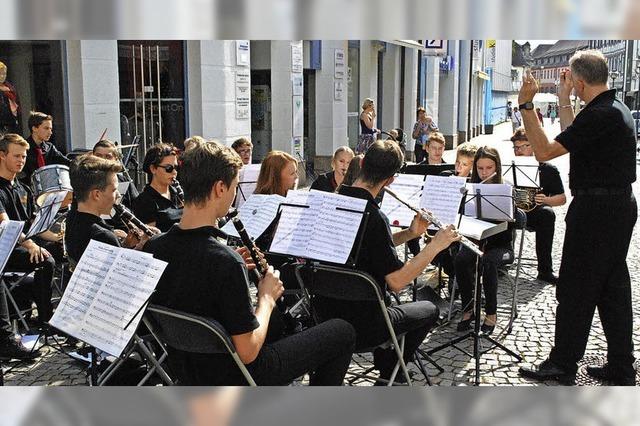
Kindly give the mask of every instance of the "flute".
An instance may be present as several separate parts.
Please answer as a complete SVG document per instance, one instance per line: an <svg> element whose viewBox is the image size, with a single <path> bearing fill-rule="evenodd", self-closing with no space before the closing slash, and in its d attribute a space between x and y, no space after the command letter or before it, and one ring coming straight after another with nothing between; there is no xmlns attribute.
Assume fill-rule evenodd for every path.
<svg viewBox="0 0 640 426"><path fill-rule="evenodd" d="M398 201L416 213L420 214L424 219L428 221L435 226L440 229L444 228L444 226L436 216L429 212L424 211L419 209L412 206L402 199L396 194L391 190L384 186L383 190L393 197ZM476 254L480 257L482 257L483 253L478 246L467 238L465 236L461 235L460 243L465 246Z"/></svg>

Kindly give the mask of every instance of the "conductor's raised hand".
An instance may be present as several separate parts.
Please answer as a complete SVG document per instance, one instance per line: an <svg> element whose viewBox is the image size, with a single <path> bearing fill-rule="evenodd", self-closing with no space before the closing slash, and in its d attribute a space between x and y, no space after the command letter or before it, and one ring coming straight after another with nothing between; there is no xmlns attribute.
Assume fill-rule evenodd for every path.
<svg viewBox="0 0 640 426"><path fill-rule="evenodd" d="M568 69L563 69L560 73L558 89L558 96L560 100L564 99L565 100L570 100L570 95L574 88L571 71Z"/></svg>
<svg viewBox="0 0 640 426"><path fill-rule="evenodd" d="M416 214L413 219L410 225L409 230L416 238L424 234L431 223L423 217L425 216L418 214Z"/></svg>
<svg viewBox="0 0 640 426"><path fill-rule="evenodd" d="M527 69L524 74L523 79L522 85L518 97L518 103L521 104L528 102L532 102L535 95L539 89L539 85L536 79L532 76L531 71Z"/></svg>

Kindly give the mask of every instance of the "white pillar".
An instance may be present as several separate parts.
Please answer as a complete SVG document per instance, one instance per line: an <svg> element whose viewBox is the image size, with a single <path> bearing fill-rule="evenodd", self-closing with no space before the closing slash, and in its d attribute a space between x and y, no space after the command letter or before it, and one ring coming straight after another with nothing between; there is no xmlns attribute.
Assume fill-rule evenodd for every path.
<svg viewBox="0 0 640 426"><path fill-rule="evenodd" d="M400 117L400 89L401 85L400 64L400 57L401 49L399 45L388 44L383 57L383 61L382 103L382 120L381 125L383 130L387 131L400 125L399 121Z"/></svg>
<svg viewBox="0 0 640 426"><path fill-rule="evenodd" d="M399 126L405 130L405 142L407 147L407 151L414 151L414 141L411 134L416 118L416 109L418 93L418 50L414 49L405 49L404 91L404 122Z"/></svg>
<svg viewBox="0 0 640 426"><path fill-rule="evenodd" d="M439 63L440 59L439 57L429 56L427 58L425 70L426 75L425 79L426 83L426 103L425 107L428 115L432 115L437 124L439 125Z"/></svg>
<svg viewBox="0 0 640 426"><path fill-rule="evenodd" d="M471 77L469 75L470 65L470 57L471 41L460 41L459 64L459 82L458 105L458 128L459 142L468 141L471 137L469 129L469 104L470 100L469 95L471 88Z"/></svg>
<svg viewBox="0 0 640 426"><path fill-rule="evenodd" d="M249 65L237 65L236 40L220 41L204 40L206 41L189 41L187 45L189 105L189 129L188 136L200 135L208 139L212 138L229 145L236 139L240 137L250 137L251 132L250 105L248 116L239 118L236 113L236 77L237 73L250 74Z"/></svg>
<svg viewBox="0 0 640 426"><path fill-rule="evenodd" d="M113 140L119 141L121 136L119 98L118 52L117 41L78 41L67 41L67 70L69 97L69 111L70 137L72 148L92 148L106 128L107 132L106 137Z"/></svg>
<svg viewBox="0 0 640 426"><path fill-rule="evenodd" d="M454 68L447 73L442 74L440 77L439 109L438 124L440 131L445 137L447 149L451 149L457 146L458 137L457 132L458 87L459 83L458 77L460 68L456 60L459 46L457 41L449 40L449 52L454 61Z"/></svg>
<svg viewBox="0 0 640 426"><path fill-rule="evenodd" d="M294 154L293 137L293 109L292 68L292 44L301 42L281 41L271 41L271 92L272 100L271 104L272 112L272 149Z"/></svg>

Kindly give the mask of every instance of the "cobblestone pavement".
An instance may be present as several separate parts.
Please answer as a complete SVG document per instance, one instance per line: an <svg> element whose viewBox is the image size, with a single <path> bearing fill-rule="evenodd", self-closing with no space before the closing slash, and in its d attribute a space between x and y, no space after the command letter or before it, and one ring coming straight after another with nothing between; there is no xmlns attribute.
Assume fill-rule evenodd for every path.
<svg viewBox="0 0 640 426"><path fill-rule="evenodd" d="M510 283L504 276L499 281L499 322L494 335L501 343L523 356L525 363L536 363L545 359L553 344L556 304L554 287L535 280L536 272L535 265L524 265L519 285L517 303L519 314L513 325L513 330L509 335L500 334L500 330L508 323L512 295ZM5 374L5 384L10 385L69 385L86 384L85 374L81 364L49 349L45 349L43 356L33 364L16 366L13 370ZM431 365L425 362L432 383L438 385L473 385L475 370L474 359L454 348L448 348L432 356L444 371L440 372ZM511 357L499 349L493 349L481 356L481 385L540 385L535 382L520 378L517 372L519 364ZM632 293L635 301L640 300L640 226L636 226L627 261L632 279ZM593 324L585 359L597 360L606 355L606 343L597 312ZM511 144L508 140L510 124L496 126L495 135L484 135L476 139L477 143L495 145L506 158L511 153ZM444 324L430 334L422 346L423 350L429 350L459 335L455 330L458 318L454 318L449 324ZM564 233L564 217L571 197L566 205L556 209L557 220L553 254L555 271L558 271ZM640 305L636 303L634 307L634 340L636 348L640 347ZM535 258L535 235L527 232L524 245L524 257ZM568 160L567 156L553 161L560 169L567 189ZM425 379L412 362L409 366L415 384L425 384ZM372 359L365 357L353 362L352 369L356 371L369 367ZM458 345L469 352L473 351L472 341L468 340ZM640 183L636 182L633 187L636 197L640 198ZM556 126L547 130L551 136L560 129ZM370 385L362 380L356 380L354 385ZM423 276L418 285L426 284ZM447 153L447 159L451 159L452 153ZM555 385L553 381L545 385Z"/></svg>

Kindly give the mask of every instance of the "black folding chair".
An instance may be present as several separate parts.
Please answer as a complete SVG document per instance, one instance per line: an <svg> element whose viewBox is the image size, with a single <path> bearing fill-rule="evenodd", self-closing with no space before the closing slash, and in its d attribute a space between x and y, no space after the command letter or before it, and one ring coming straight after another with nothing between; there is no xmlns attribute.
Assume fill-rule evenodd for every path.
<svg viewBox="0 0 640 426"><path fill-rule="evenodd" d="M390 337L388 341L375 347L367 348L358 348L356 352L358 354L371 352L378 347L393 347L398 359L396 365L388 382L388 386L392 385L399 370L401 370L406 379L408 385L411 386L411 380L403 358L404 346L404 335L397 336L388 315L386 306L379 287L373 278L365 272L344 268L317 264L312 266L304 265L298 265L295 272L299 283L310 303L314 318L318 323L318 316L314 305L312 296L319 296L330 299L356 302L360 301L377 302L380 308L380 314L386 325ZM371 379L369 376L349 372L349 374Z"/></svg>
<svg viewBox="0 0 640 426"><path fill-rule="evenodd" d="M244 378L250 386L256 386L256 383L241 360L236 351L230 336L221 324L212 319L156 305L148 305L146 312L146 319L145 323L155 338L163 344L177 350L193 353L206 354L227 354L231 356Z"/></svg>

